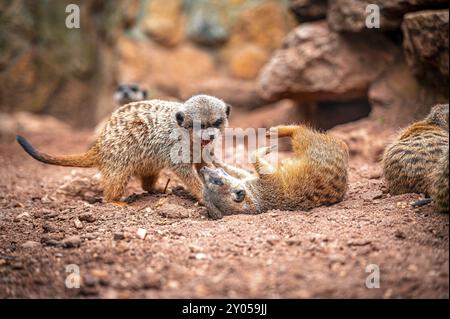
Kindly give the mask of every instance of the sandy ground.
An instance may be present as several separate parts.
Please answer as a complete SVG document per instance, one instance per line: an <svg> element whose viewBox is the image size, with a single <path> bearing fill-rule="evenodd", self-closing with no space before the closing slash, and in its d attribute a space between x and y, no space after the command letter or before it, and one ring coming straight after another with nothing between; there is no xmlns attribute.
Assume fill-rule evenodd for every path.
<svg viewBox="0 0 450 319"><path fill-rule="evenodd" d="M431 207L411 208L408 203L419 198L417 194L390 196L384 191L379 164L356 157L351 159L350 188L346 199L342 203L305 212L271 211L263 214L229 216L217 221L208 219L204 208L198 206L169 172L164 173L157 184L164 189L167 178L171 178L167 193L144 194L135 180L126 190L130 207L122 208L103 202L95 170L47 166L32 159L19 148L12 134L2 134L0 141L0 298L90 297L101 298L214 298L218 297L233 298L249 297L278 298L449 298L449 214L434 213ZM29 138L37 147L50 153L75 153L85 151L90 132L57 126L39 126L31 131L19 127L15 129ZM380 273L380 288L367 289L367 265L378 265ZM76 285L77 276L69 272L79 269L81 288L68 288L65 283ZM137 235L138 228L146 229L144 240Z"/></svg>

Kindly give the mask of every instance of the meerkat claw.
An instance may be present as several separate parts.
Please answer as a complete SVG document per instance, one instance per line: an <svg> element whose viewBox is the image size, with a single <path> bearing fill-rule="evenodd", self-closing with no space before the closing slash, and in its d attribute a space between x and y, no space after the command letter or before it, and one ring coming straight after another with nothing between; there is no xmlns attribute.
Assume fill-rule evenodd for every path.
<svg viewBox="0 0 450 319"><path fill-rule="evenodd" d="M121 201L117 201L110 203L113 204L115 206L123 208L128 207L129 205L128 203Z"/></svg>
<svg viewBox="0 0 450 319"><path fill-rule="evenodd" d="M433 201L432 200L431 198L423 198L425 199L420 199L416 201L411 203L411 206L414 208L416 208L424 206L429 204Z"/></svg>

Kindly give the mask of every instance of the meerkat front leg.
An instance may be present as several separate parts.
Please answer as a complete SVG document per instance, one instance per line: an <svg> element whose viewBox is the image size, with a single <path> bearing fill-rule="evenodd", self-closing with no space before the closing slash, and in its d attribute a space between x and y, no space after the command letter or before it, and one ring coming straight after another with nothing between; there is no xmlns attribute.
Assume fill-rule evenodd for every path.
<svg viewBox="0 0 450 319"><path fill-rule="evenodd" d="M172 169L182 181L186 186L191 194L197 199L199 203L203 204L203 185L199 177L197 172L191 164L182 164L184 165L179 165L172 168Z"/></svg>

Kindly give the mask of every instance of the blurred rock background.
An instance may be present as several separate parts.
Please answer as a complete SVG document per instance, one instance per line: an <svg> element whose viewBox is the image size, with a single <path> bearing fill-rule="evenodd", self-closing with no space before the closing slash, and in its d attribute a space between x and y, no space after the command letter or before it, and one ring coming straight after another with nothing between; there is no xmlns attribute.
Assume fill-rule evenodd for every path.
<svg viewBox="0 0 450 319"><path fill-rule="evenodd" d="M245 117L240 124L256 126L303 120L323 129L367 117L380 124L396 128L424 115L434 103L448 102L448 1L440 0L277 0L130 0L112 1L90 0L49 0L41 1L12 0L0 2L0 112L26 111L52 115L74 126L91 127L115 108L112 96L114 88L120 82L134 82L148 89L151 97L184 99L196 93L206 93L218 96L230 103ZM70 3L79 4L81 11L81 29L67 29L65 7ZM379 29L366 29L366 7L371 2L381 7L381 24Z"/></svg>

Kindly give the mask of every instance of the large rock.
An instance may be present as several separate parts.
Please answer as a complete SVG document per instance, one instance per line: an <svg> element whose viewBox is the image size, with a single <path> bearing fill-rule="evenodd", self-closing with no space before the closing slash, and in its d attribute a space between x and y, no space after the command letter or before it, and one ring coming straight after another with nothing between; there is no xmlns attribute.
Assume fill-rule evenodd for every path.
<svg viewBox="0 0 450 319"><path fill-rule="evenodd" d="M346 100L365 96L371 82L375 80L393 60L398 50L393 44L382 35L378 34L364 35L343 35L330 31L325 21L301 24L287 36L282 48L275 52L270 61L260 73L258 81L260 94L265 98L270 99L291 98L301 100Z"/></svg>
<svg viewBox="0 0 450 319"><path fill-rule="evenodd" d="M256 45L249 44L243 46L232 55L229 64L229 70L232 76L239 78L247 79L251 79L255 78L262 66L267 62L270 57L267 51Z"/></svg>
<svg viewBox="0 0 450 319"><path fill-rule="evenodd" d="M187 23L187 32L189 39L199 44L213 47L223 44L228 39L230 24L229 11L227 6L227 2L221 1L197 0L193 1L186 1L187 11L188 16Z"/></svg>
<svg viewBox="0 0 450 319"><path fill-rule="evenodd" d="M80 1L52 0L42 2L14 0L1 3L0 12L0 109L6 111L22 110L49 113L76 125L93 126L96 119L91 115L98 105L100 97L111 93L115 79L115 59L111 58L114 50L111 40L115 38L121 25L121 12L123 3L117 4L90 1L82 4L80 13L81 29L70 29L65 27L66 6L72 2L81 5Z"/></svg>
<svg viewBox="0 0 450 319"><path fill-rule="evenodd" d="M238 16L232 27L230 37L226 45L222 50L222 58L227 68L229 74L243 78L254 78L262 65L267 61L272 51L280 46L284 38L294 25L294 19L291 15L286 7L281 3L270 1L265 1L255 6L250 6L247 10L243 10ZM247 63L248 59L252 59L252 55L255 61L251 61L251 69L242 68L243 63ZM265 54L265 62L261 60ZM242 53L245 46L246 53Z"/></svg>
<svg viewBox="0 0 450 319"><path fill-rule="evenodd" d="M381 77L372 83L368 91L368 95L372 108L371 117L377 121L391 127L402 127L407 125L426 116L433 105L448 102L448 96L428 86L424 86L414 75L412 71L405 61L401 54Z"/></svg>
<svg viewBox="0 0 450 319"><path fill-rule="evenodd" d="M202 93L220 97L222 99L233 106L245 109L253 109L267 104L267 102L261 98L256 89L255 81L241 80L228 77L207 77L209 78L199 81L193 82L183 87L181 93L181 99L185 100L186 99L193 95Z"/></svg>
<svg viewBox="0 0 450 319"><path fill-rule="evenodd" d="M366 11L367 6L371 4L379 5L380 11L380 30L390 30L399 29L403 18L403 15L408 12L429 8L444 7L448 7L448 0L334 0L329 2L327 17L331 29L337 31L360 32L366 30L371 30L366 28L366 18L368 14Z"/></svg>
<svg viewBox="0 0 450 319"><path fill-rule="evenodd" d="M416 76L423 81L436 87L441 87L443 91L448 92L449 70L449 10L433 10L431 11L422 11L406 14L402 26L404 38L403 44L407 61Z"/></svg>
<svg viewBox="0 0 450 319"><path fill-rule="evenodd" d="M145 14L145 16L142 21L142 30L153 38L156 41L167 46L174 46L178 44L182 41L184 33L184 17L182 13L182 2L179 0L152 0L147 2L147 8Z"/></svg>
<svg viewBox="0 0 450 319"><path fill-rule="evenodd" d="M175 97L179 97L182 88L193 83L197 83L201 79L213 76L216 72L215 63L212 56L205 51L189 44L184 44L170 49L145 41L140 41L126 37L122 37L119 42L119 59L120 63L119 78L121 82L126 82L139 83L145 87L158 90L163 95L167 95Z"/></svg>
<svg viewBox="0 0 450 319"><path fill-rule="evenodd" d="M327 11L327 0L289 0L289 7L296 17L298 21L302 23L304 22L308 22L323 19L326 17Z"/></svg>

